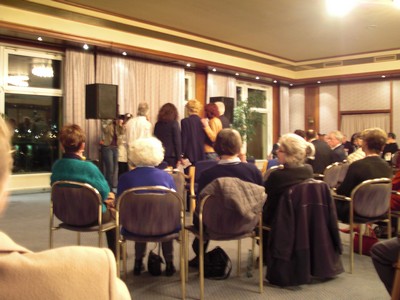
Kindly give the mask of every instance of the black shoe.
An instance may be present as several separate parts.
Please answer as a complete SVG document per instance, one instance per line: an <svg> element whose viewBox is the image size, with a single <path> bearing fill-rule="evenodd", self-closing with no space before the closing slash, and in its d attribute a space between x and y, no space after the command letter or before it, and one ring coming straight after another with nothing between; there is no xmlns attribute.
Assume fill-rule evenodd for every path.
<svg viewBox="0 0 400 300"><path fill-rule="evenodd" d="M189 267L196 268L198 269L199 265L199 258L200 257L196 256L194 258L190 260L188 264L189 264Z"/></svg>
<svg viewBox="0 0 400 300"><path fill-rule="evenodd" d="M135 259L135 263L133 272L134 276L139 276L144 269L144 268L143 264L142 259Z"/></svg>
<svg viewBox="0 0 400 300"><path fill-rule="evenodd" d="M166 262L166 266L165 275L168 277L172 276L176 271L175 266L174 268L173 262Z"/></svg>

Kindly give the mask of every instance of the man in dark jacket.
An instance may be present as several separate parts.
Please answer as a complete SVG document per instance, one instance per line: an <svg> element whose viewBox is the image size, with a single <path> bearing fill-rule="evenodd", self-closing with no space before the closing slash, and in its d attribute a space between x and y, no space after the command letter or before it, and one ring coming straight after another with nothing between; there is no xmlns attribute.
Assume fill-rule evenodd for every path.
<svg viewBox="0 0 400 300"><path fill-rule="evenodd" d="M315 154L314 159L310 159L307 161L313 168L313 172L317 174L323 174L324 171L326 167L332 163L332 151L326 142L317 139L317 135L315 131L313 130L308 130L306 133L306 140L314 145L315 149Z"/></svg>

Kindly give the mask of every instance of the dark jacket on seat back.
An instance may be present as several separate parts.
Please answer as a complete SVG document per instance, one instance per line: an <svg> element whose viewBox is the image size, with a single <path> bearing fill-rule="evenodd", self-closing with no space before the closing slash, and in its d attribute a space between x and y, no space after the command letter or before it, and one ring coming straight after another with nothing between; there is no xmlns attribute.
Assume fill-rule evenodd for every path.
<svg viewBox="0 0 400 300"><path fill-rule="evenodd" d="M340 257L342 250L334 201L331 196L329 188L326 183L310 179L292 187L282 196L271 231L267 254L267 278L270 283L282 286L299 285L311 282L312 277L327 278L333 277L343 272L343 268Z"/></svg>

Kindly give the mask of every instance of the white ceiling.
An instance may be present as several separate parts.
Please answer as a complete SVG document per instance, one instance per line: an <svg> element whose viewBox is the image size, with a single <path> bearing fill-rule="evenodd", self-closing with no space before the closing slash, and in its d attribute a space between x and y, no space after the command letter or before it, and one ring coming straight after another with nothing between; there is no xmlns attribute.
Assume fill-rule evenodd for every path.
<svg viewBox="0 0 400 300"><path fill-rule="evenodd" d="M205 37L215 40L253 50L276 57L283 58L293 62L301 62L319 59L327 60L335 57L400 49L400 9L395 9L392 4L392 0L384 0L362 1L362 5L358 7L343 18L329 16L326 11L324 0L146 0L59 0L59 2L74 4L96 10L130 18L139 21Z"/></svg>

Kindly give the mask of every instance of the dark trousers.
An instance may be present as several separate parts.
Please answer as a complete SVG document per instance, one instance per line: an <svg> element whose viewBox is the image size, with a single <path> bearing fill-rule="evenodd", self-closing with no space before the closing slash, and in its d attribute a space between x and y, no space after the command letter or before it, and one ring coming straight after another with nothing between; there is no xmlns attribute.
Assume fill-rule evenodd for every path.
<svg viewBox="0 0 400 300"><path fill-rule="evenodd" d="M112 229L107 231L106 232L106 236L108 247L113 253L115 257L116 255L116 229ZM110 211L107 208L107 211L102 214L102 222L103 224L112 220L113 218L113 217Z"/></svg>
<svg viewBox="0 0 400 300"><path fill-rule="evenodd" d="M395 275L395 265L398 259L400 251L400 239L397 237L377 243L372 247L370 252L373 263L378 275L385 286L389 294L391 294L394 279Z"/></svg>

